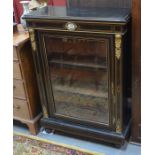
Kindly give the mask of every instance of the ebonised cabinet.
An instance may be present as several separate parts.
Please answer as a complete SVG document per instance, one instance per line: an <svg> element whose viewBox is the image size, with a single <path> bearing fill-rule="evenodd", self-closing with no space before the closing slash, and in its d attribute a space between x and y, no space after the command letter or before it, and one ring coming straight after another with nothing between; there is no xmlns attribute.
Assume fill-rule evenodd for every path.
<svg viewBox="0 0 155 155"><path fill-rule="evenodd" d="M47 128L58 130L77 135L104 141L118 145L122 145L130 129L130 103L129 101L131 97L131 72L130 27L130 9L102 8L82 8L74 9L63 7L44 7L25 16L29 31L33 52L33 56L39 89L42 107L44 116L41 120L41 125Z"/></svg>

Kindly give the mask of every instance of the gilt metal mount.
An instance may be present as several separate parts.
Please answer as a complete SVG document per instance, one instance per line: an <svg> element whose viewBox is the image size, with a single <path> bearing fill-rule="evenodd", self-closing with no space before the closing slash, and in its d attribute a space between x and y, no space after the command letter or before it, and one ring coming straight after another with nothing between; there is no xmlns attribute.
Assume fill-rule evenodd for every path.
<svg viewBox="0 0 155 155"><path fill-rule="evenodd" d="M31 41L32 48L34 52L36 51L36 47L35 36L34 29L33 28L29 28L30 39Z"/></svg>
<svg viewBox="0 0 155 155"><path fill-rule="evenodd" d="M65 25L65 28L70 31L75 31L77 29L77 25L76 24L71 22L67 22Z"/></svg>
<svg viewBox="0 0 155 155"><path fill-rule="evenodd" d="M120 59L122 50L122 38L121 34L116 34L115 37L115 55L118 60Z"/></svg>
<svg viewBox="0 0 155 155"><path fill-rule="evenodd" d="M119 118L116 123L116 133L121 133L122 131L121 120Z"/></svg>
<svg viewBox="0 0 155 155"><path fill-rule="evenodd" d="M47 118L48 118L48 113L46 108L44 104L42 107L44 117Z"/></svg>

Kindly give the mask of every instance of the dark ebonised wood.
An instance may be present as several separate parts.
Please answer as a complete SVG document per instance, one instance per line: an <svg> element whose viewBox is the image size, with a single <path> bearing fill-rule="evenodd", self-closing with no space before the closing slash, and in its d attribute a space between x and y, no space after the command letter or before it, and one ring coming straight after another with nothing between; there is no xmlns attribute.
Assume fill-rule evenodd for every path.
<svg viewBox="0 0 155 155"><path fill-rule="evenodd" d="M90 21L88 20L92 21L111 22L127 22L130 16L130 9L128 8L107 8L101 7L83 8L77 8L77 9L70 7L72 8L64 7L55 7L47 6L49 7L45 7L32 12L24 16L27 20L34 19L42 19L63 20L71 20Z"/></svg>

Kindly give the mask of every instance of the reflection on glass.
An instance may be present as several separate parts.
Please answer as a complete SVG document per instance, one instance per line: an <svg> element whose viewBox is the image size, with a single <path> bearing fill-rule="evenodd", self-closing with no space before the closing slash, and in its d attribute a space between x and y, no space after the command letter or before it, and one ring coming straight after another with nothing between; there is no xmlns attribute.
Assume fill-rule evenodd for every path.
<svg viewBox="0 0 155 155"><path fill-rule="evenodd" d="M47 49L47 54L50 70L54 99L56 111L56 114L63 115L69 117L74 118L85 121L94 122L104 123L108 124L109 122L108 90L108 86L107 61L107 45L106 41L99 41L91 39L67 38L45 37L45 41Z"/></svg>

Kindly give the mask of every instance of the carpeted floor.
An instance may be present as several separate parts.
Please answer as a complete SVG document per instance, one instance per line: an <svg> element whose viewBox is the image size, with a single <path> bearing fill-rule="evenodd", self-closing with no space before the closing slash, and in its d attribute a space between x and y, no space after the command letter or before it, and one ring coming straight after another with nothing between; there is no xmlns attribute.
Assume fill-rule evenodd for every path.
<svg viewBox="0 0 155 155"><path fill-rule="evenodd" d="M14 149L13 154L16 155L94 155L94 153L92 153L85 151L80 150L67 147L55 144L51 143L53 142L47 142L42 140L34 139L36 138L27 137L22 135L18 135L14 134L13 141L14 141L13 145Z"/></svg>

